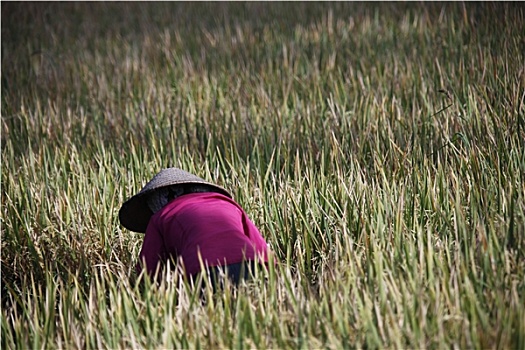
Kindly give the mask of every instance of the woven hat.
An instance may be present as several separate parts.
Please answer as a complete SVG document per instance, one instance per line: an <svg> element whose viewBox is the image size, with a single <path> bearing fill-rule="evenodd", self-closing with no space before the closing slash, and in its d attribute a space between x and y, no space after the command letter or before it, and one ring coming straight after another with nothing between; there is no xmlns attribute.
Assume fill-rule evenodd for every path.
<svg viewBox="0 0 525 350"><path fill-rule="evenodd" d="M147 195L158 189L174 185L187 184L204 184L212 187L217 192L225 195L231 198L230 193L223 188L215 184L209 182L197 176L177 168L168 168L162 170L140 190L140 192L129 199L123 204L119 212L119 220L123 226L132 231L144 233L150 219L153 214L146 202Z"/></svg>

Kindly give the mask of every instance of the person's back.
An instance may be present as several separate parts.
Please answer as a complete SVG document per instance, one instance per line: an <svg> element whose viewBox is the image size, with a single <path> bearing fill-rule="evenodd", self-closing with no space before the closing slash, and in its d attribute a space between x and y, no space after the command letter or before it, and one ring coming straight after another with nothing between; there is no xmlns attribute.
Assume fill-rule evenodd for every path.
<svg viewBox="0 0 525 350"><path fill-rule="evenodd" d="M152 217L146 230L146 234L140 258L145 260L148 270L151 274L156 268L160 260L172 257L180 257L184 265L185 270L188 275L193 275L201 271L201 258L204 266L222 266L240 263L244 260L254 260L258 258L265 262L267 258L266 253L267 247L266 243L256 227L249 219L244 211L236 202L221 194L211 192L187 194L174 199Z"/></svg>

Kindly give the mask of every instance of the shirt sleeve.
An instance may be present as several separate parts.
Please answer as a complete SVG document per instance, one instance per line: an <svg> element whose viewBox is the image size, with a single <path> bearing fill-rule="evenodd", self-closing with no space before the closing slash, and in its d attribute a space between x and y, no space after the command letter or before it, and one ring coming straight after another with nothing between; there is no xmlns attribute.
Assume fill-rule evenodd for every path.
<svg viewBox="0 0 525 350"><path fill-rule="evenodd" d="M137 273L140 273L144 268L150 276L153 277L159 268L166 260L166 252L162 235L158 227L155 222L151 222L147 227L141 251L139 255L139 261L137 262L136 269Z"/></svg>

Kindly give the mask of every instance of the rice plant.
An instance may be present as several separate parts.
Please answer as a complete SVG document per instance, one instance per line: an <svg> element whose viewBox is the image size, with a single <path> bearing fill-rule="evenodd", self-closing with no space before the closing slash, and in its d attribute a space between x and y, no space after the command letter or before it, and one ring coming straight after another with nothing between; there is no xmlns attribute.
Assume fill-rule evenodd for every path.
<svg viewBox="0 0 525 350"><path fill-rule="evenodd" d="M504 3L32 3L2 2L1 143L1 348L21 348L525 348L525 13L518 4ZM228 188L269 241L276 264L242 285L217 294L190 286L173 271L157 285L133 270L143 237L120 227L117 214L121 204L160 169L177 166Z"/></svg>

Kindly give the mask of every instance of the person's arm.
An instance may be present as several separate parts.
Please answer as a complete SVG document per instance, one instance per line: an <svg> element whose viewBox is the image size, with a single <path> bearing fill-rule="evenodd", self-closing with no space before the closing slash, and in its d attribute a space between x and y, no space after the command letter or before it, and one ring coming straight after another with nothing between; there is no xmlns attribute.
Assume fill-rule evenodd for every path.
<svg viewBox="0 0 525 350"><path fill-rule="evenodd" d="M263 237L259 230L256 226L249 218L246 213L242 209L243 220L243 224L245 233L253 244L257 258L262 260L266 262L268 261L268 246L266 241Z"/></svg>
<svg viewBox="0 0 525 350"><path fill-rule="evenodd" d="M166 252L164 244L164 240L158 226L154 223L149 225L148 226L145 235L141 251L139 255L139 260L136 266L136 271L140 274L144 268L151 277L154 277L161 265L166 262Z"/></svg>

